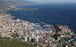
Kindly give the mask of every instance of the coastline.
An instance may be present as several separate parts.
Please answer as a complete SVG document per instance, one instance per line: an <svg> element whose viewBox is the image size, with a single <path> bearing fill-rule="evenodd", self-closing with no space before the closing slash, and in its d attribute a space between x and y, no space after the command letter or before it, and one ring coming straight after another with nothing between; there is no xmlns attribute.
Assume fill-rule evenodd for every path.
<svg viewBox="0 0 76 47"><path fill-rule="evenodd" d="M13 19L13 17L7 14L3 14L5 15L0 15L0 36L4 38L5 37L12 39L20 39L22 41L26 42L30 42L31 41L33 43L37 43L38 46L41 46L46 47L49 43L50 45L48 46L53 46L51 45L56 46L58 45L58 46L63 46L63 44L64 43L68 44L68 45L64 45L66 46L70 46L69 45L69 43L71 43L73 40L72 36L73 37L74 36L74 32L71 31L71 29L69 29L69 27L65 25L43 25L43 27L40 27L42 26L38 23L34 24L36 23L30 23L32 22L25 21L18 19ZM59 45L60 44L58 43L63 43L61 45ZM57 42L54 44L52 43ZM75 40L74 44L76 42ZM74 38L76 39L75 36ZM65 38L67 39L64 39ZM38 44L39 43L41 44Z"/></svg>

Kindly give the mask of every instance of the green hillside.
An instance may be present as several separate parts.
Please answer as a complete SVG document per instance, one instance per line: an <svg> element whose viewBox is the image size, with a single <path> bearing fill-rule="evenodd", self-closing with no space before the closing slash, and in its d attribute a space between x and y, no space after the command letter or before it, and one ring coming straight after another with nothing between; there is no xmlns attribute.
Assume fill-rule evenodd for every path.
<svg viewBox="0 0 76 47"><path fill-rule="evenodd" d="M36 45L34 45L31 43L24 42L16 40L11 40L7 38L8 39L1 39L0 37L0 47L36 47Z"/></svg>

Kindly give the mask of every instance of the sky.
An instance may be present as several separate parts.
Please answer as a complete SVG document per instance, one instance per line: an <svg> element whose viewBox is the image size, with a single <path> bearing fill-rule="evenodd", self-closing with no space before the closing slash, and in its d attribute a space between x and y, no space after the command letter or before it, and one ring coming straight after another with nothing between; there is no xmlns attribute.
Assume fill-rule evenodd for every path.
<svg viewBox="0 0 76 47"><path fill-rule="evenodd" d="M8 0L11 1L28 1L40 3L76 3L76 0Z"/></svg>
<svg viewBox="0 0 76 47"><path fill-rule="evenodd" d="M27 0L30 1L42 3L76 3L76 0Z"/></svg>

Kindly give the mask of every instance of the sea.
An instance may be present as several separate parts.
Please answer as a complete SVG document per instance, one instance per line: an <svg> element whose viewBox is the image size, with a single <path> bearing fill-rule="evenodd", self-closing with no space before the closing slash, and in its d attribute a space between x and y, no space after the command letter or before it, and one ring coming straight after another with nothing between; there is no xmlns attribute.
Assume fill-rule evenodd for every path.
<svg viewBox="0 0 76 47"><path fill-rule="evenodd" d="M13 11L15 10L9 11L7 12L9 13L13 16L16 16L14 17L20 19L34 23L48 24L59 25L66 25L70 27L68 28L71 28L76 34L76 4L41 4L37 5L29 5L21 6L17 6L17 8L37 8L37 10L21 10Z"/></svg>

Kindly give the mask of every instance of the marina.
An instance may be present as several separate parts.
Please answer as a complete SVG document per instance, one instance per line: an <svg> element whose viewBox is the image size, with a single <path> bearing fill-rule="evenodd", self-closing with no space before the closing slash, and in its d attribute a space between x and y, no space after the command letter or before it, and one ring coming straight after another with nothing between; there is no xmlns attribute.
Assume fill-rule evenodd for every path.
<svg viewBox="0 0 76 47"><path fill-rule="evenodd" d="M65 25L48 25L50 24L46 25L46 24L42 26L38 23L33 23L26 21L25 21L18 19L13 19L13 17L7 14L3 14L1 15L0 16L0 36L4 38L5 37L12 39L20 39L22 41L26 42L30 42L31 41L33 43L37 44L37 47L39 46L40 47L45 47L49 46L52 47L50 46L54 47L59 46L60 47L64 45L64 46L69 47L70 45L71 44L68 44L72 42L72 44L75 44L73 45L70 46L72 47L72 46L76 46L75 43L76 43L76 41L74 41L75 38L76 40L75 36L73 40L73 36L76 34L67 26Z"/></svg>

